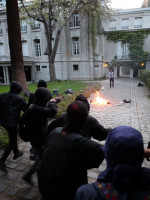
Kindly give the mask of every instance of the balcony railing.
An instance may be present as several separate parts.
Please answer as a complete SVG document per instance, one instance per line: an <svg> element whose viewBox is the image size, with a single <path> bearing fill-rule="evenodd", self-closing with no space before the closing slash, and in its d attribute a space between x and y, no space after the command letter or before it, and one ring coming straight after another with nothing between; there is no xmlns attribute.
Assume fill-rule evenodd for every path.
<svg viewBox="0 0 150 200"><path fill-rule="evenodd" d="M109 30L112 31L116 30L116 27L109 27Z"/></svg>
<svg viewBox="0 0 150 200"><path fill-rule="evenodd" d="M122 55L120 56L116 56L115 59L118 60L131 60L130 56L128 55Z"/></svg>
<svg viewBox="0 0 150 200"><path fill-rule="evenodd" d="M31 25L31 30L40 30L40 24L36 24L38 25Z"/></svg>
<svg viewBox="0 0 150 200"><path fill-rule="evenodd" d="M142 25L134 25L134 28L138 28L136 29L142 28Z"/></svg>
<svg viewBox="0 0 150 200"><path fill-rule="evenodd" d="M80 21L75 21L77 22L70 22L70 27L76 27L80 26Z"/></svg>
<svg viewBox="0 0 150 200"><path fill-rule="evenodd" d="M121 29L124 30L128 30L129 28L129 26L121 26Z"/></svg>

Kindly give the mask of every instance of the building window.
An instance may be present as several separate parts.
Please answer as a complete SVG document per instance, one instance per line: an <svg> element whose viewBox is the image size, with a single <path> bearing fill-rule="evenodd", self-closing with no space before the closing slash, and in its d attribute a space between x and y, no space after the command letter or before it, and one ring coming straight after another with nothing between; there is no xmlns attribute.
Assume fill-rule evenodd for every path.
<svg viewBox="0 0 150 200"><path fill-rule="evenodd" d="M135 29L142 28L142 17L136 17L134 21L134 27Z"/></svg>
<svg viewBox="0 0 150 200"><path fill-rule="evenodd" d="M4 56L5 54L4 50L4 46L3 43L0 43L0 56Z"/></svg>
<svg viewBox="0 0 150 200"><path fill-rule="evenodd" d="M6 0L0 0L0 7L6 6Z"/></svg>
<svg viewBox="0 0 150 200"><path fill-rule="evenodd" d="M78 71L79 68L78 65L73 65L73 71Z"/></svg>
<svg viewBox="0 0 150 200"><path fill-rule="evenodd" d="M0 34L2 34L2 26L0 21Z"/></svg>
<svg viewBox="0 0 150 200"><path fill-rule="evenodd" d="M109 23L109 30L116 30L116 20L110 20Z"/></svg>
<svg viewBox="0 0 150 200"><path fill-rule="evenodd" d="M79 55L79 39L77 36L76 38L72 38L72 55Z"/></svg>
<svg viewBox="0 0 150 200"><path fill-rule="evenodd" d="M25 20L21 20L20 25L21 32L26 32L27 30L27 25Z"/></svg>
<svg viewBox="0 0 150 200"><path fill-rule="evenodd" d="M40 22L36 20L33 20L31 27L31 30L40 30Z"/></svg>
<svg viewBox="0 0 150 200"><path fill-rule="evenodd" d="M39 72L40 70L40 66L36 66L36 71Z"/></svg>
<svg viewBox="0 0 150 200"><path fill-rule="evenodd" d="M125 30L129 29L129 18L125 18L127 19L122 19L121 24L121 29Z"/></svg>
<svg viewBox="0 0 150 200"><path fill-rule="evenodd" d="M47 66L42 66L42 68L47 68Z"/></svg>
<svg viewBox="0 0 150 200"><path fill-rule="evenodd" d="M29 55L28 50L28 46L27 41L23 41L22 44L23 55L26 56L28 56Z"/></svg>
<svg viewBox="0 0 150 200"><path fill-rule="evenodd" d="M73 14L72 19L72 21L70 23L70 27L75 27L80 26L79 14Z"/></svg>
<svg viewBox="0 0 150 200"><path fill-rule="evenodd" d="M127 43L122 43L122 59L126 59L124 60L129 59L129 44Z"/></svg>
<svg viewBox="0 0 150 200"><path fill-rule="evenodd" d="M37 56L41 56L41 48L40 41L41 40L37 39L35 41L35 55Z"/></svg>

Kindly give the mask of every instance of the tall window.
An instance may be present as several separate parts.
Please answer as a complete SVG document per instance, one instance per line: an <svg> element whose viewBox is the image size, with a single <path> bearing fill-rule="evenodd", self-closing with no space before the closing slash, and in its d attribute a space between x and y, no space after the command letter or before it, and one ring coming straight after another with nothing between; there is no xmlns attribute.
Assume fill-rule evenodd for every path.
<svg viewBox="0 0 150 200"><path fill-rule="evenodd" d="M72 19L72 21L70 23L70 27L73 27L80 26L79 14L73 14Z"/></svg>
<svg viewBox="0 0 150 200"><path fill-rule="evenodd" d="M23 55L26 56L28 56L29 55L28 50L28 45L26 41L23 41L22 44Z"/></svg>
<svg viewBox="0 0 150 200"><path fill-rule="evenodd" d="M134 21L134 28L142 28L142 17L136 17Z"/></svg>
<svg viewBox="0 0 150 200"><path fill-rule="evenodd" d="M4 46L3 43L0 43L0 56L4 56L5 54L4 50Z"/></svg>
<svg viewBox="0 0 150 200"><path fill-rule="evenodd" d="M35 55L37 56L41 56L41 49L40 40L36 39L38 40L35 40Z"/></svg>
<svg viewBox="0 0 150 200"><path fill-rule="evenodd" d="M79 39L77 36L76 38L72 38L72 55L79 55L80 51L79 50Z"/></svg>
<svg viewBox="0 0 150 200"><path fill-rule="evenodd" d="M122 58L124 59L128 59L129 55L129 44L127 43L122 43Z"/></svg>
<svg viewBox="0 0 150 200"><path fill-rule="evenodd" d="M32 30L39 30L40 28L40 22L35 20L33 20L31 27Z"/></svg>
<svg viewBox="0 0 150 200"><path fill-rule="evenodd" d="M125 18L127 19L122 19L121 24L121 29L125 29L123 30L129 29L129 18Z"/></svg>
<svg viewBox="0 0 150 200"><path fill-rule="evenodd" d="M27 31L27 25L25 20L21 20L20 24L21 28L20 26L22 32L25 31Z"/></svg>
<svg viewBox="0 0 150 200"><path fill-rule="evenodd" d="M2 34L2 26L0 21L0 34Z"/></svg>
<svg viewBox="0 0 150 200"><path fill-rule="evenodd" d="M116 20L110 20L109 23L109 30L116 30Z"/></svg>

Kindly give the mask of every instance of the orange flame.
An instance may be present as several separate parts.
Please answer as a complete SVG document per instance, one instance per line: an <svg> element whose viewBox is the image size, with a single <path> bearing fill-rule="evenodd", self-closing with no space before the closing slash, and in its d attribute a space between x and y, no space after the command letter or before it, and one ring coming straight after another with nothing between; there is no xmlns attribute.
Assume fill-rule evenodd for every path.
<svg viewBox="0 0 150 200"><path fill-rule="evenodd" d="M94 100L93 99L92 104L101 105L103 105L108 104L108 100L106 100L100 97L99 91L98 93L96 90L96 96Z"/></svg>

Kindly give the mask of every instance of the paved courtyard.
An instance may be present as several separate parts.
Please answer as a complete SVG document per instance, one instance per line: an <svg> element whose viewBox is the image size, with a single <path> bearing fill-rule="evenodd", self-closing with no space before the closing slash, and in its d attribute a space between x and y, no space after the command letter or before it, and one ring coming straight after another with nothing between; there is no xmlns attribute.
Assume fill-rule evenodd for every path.
<svg viewBox="0 0 150 200"><path fill-rule="evenodd" d="M137 87L139 80L136 79L122 78L115 80L115 87L110 89L109 84L109 80L105 80L101 82L103 86L104 90L100 91L101 95L106 99L110 101L110 103L103 106L97 105L91 105L90 114L98 119L99 122L105 127L109 127L113 128L119 125L128 125L133 127L137 129L142 133L144 141L145 147L147 147L147 144L150 139L150 100L148 97L150 93L146 87ZM8 168L8 175L4 175L1 171L0 174L0 200L24 200L26 199L39 200L40 196L39 192L38 192L36 175L34 175L33 180L35 186L31 187L22 181L21 178L25 171L27 170L28 166L32 164L32 161L29 160L29 151L30 147L29 143L20 142L19 145L20 150L24 151L23 156L17 160L12 160L12 153L9 157L6 164ZM88 174L89 178L89 182L95 181L99 173L104 169L106 165L105 161L100 165L99 169L95 169L89 170ZM122 103L122 99L131 99L131 103ZM150 167L150 162L144 161L144 166ZM93 94L89 100L94 98ZM2 150L0 150L0 155L2 154Z"/></svg>

